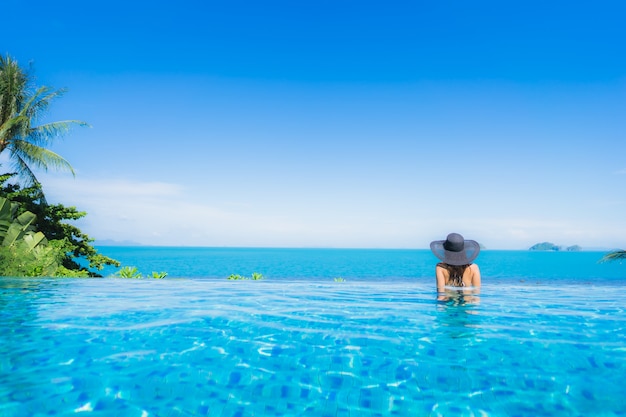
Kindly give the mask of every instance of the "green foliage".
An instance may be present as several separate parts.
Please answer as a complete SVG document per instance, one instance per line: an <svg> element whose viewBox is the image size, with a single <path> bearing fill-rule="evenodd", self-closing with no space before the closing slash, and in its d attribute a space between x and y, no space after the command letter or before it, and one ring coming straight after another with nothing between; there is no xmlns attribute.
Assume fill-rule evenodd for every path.
<svg viewBox="0 0 626 417"><path fill-rule="evenodd" d="M45 235L35 229L36 216L29 211L25 211L18 215L19 209L19 204L0 197L0 276L25 276L29 277L46 276L86 277L90 274L85 270L70 270L62 265L63 261L71 247L66 239L48 241Z"/></svg>
<svg viewBox="0 0 626 417"><path fill-rule="evenodd" d="M28 236L33 242L29 245L31 248L35 246L45 238L42 233L36 234L33 224L36 218L34 214L28 211L17 214L18 204L12 202L6 198L0 197L0 243L3 246L12 246L23 240Z"/></svg>
<svg viewBox="0 0 626 417"><path fill-rule="evenodd" d="M75 226L65 221L83 218L86 213L77 211L75 207L66 207L62 205L48 205L40 185L31 168L58 168L73 172L71 165L60 156L46 148L58 137L66 133L74 126L87 126L84 122L73 120L37 124L55 99L61 96L66 91L34 86L32 77L8 55L0 57L0 153L7 152L16 172L0 175L0 196L12 201L3 210L4 223L0 224L5 241L2 256L3 273L22 276L28 275L99 276L76 261L80 258L88 261L89 267L100 271L105 265L119 266L118 262L100 254L91 245L92 240ZM7 182L15 176L26 181L26 188ZM8 212L12 219L6 221Z"/></svg>
<svg viewBox="0 0 626 417"><path fill-rule="evenodd" d="M71 278L72 277L77 278L81 278L92 277L92 275L90 275L88 271L84 270L70 270L62 266L58 267L56 276L59 277Z"/></svg>
<svg viewBox="0 0 626 417"><path fill-rule="evenodd" d="M45 199L40 184L23 188L16 184L8 182L17 174L8 174L0 175L0 196L9 199L14 206L15 215L19 216L30 211L31 214L23 218L24 223L30 220L29 225L43 234L49 242L60 241L57 246L65 250L59 260L58 276L101 276L91 269L102 270L106 265L119 266L119 262L101 254L90 244L94 241L77 227L66 222L77 220L85 216L85 212L78 211L75 207L66 207L60 204L48 204ZM88 267L83 266L77 262L80 258L88 262ZM4 226L0 222L0 229Z"/></svg>
<svg viewBox="0 0 626 417"><path fill-rule="evenodd" d="M345 282L345 279L340 277L337 277L333 279L335 283L336 282Z"/></svg>
<svg viewBox="0 0 626 417"><path fill-rule="evenodd" d="M131 266L124 266L113 276L121 278L140 279L145 278L139 271L137 267ZM156 279L164 279L168 275L167 272L159 272L153 271L150 276L151 278Z"/></svg>
<svg viewBox="0 0 626 417"><path fill-rule="evenodd" d="M138 279L142 278L142 274L138 271L137 267L125 266L120 269L116 274L117 277L123 278L127 278Z"/></svg>
<svg viewBox="0 0 626 417"><path fill-rule="evenodd" d="M608 262L617 261L622 262L620 261L626 260L626 250L615 250L604 255L600 260L600 262Z"/></svg>
<svg viewBox="0 0 626 417"><path fill-rule="evenodd" d="M58 274L60 263L65 247L62 241L56 241L50 244L43 233L36 231L34 224L36 217L33 213L26 211L18 215L18 205L0 196L0 275L5 276L54 276Z"/></svg>
<svg viewBox="0 0 626 417"><path fill-rule="evenodd" d="M262 274L255 272L253 272L251 277L248 277L237 274L232 274L226 279L231 280L263 280L264 278Z"/></svg>
<svg viewBox="0 0 626 417"><path fill-rule="evenodd" d="M53 276L56 271L58 266L54 252L51 250L47 250L38 257L34 253L29 251L24 245L12 245L10 246L0 246L0 276L32 277L39 276Z"/></svg>
<svg viewBox="0 0 626 417"><path fill-rule="evenodd" d="M8 56L0 56L0 153L7 151L17 173L29 184L39 184L31 167L42 168L46 170L50 168L62 169L74 173L70 164L62 157L46 148L54 139L63 135L69 131L72 126L88 126L83 121L71 120L53 122L37 125L39 119L43 116L53 100L61 96L66 92L62 89L56 90L46 86L36 87L33 83L33 78L19 66L18 62Z"/></svg>
<svg viewBox="0 0 626 417"><path fill-rule="evenodd" d="M231 280L242 280L246 279L246 278L238 274L232 274L226 279Z"/></svg>

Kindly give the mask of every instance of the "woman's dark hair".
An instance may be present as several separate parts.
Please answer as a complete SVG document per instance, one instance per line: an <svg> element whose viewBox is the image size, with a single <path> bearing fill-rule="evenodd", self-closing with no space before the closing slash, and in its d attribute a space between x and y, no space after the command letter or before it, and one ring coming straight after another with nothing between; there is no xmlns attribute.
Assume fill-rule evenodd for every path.
<svg viewBox="0 0 626 417"><path fill-rule="evenodd" d="M448 271L450 275L450 277L446 285L455 286L463 286L463 275L466 268L470 266L469 264L465 265L450 265L442 262L442 263L437 264L442 267Z"/></svg>

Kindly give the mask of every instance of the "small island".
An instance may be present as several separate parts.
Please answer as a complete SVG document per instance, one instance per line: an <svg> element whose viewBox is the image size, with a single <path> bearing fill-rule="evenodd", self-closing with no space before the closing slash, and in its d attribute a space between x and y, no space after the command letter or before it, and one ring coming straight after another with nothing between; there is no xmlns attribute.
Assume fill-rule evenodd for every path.
<svg viewBox="0 0 626 417"><path fill-rule="evenodd" d="M583 250L579 245L567 246L569 247L560 246L550 242L541 242L543 243L538 243L534 245L529 248L530 251L560 251L575 252Z"/></svg>

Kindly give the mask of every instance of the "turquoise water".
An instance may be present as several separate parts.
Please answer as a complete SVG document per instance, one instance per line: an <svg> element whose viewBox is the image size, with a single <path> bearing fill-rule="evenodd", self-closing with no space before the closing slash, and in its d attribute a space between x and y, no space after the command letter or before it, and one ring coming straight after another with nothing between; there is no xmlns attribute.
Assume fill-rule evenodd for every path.
<svg viewBox="0 0 626 417"><path fill-rule="evenodd" d="M181 267L222 276L235 272L246 274L258 270L268 277L263 281L229 281L224 278L145 280L105 279L30 279L0 278L0 416L302 416L626 416L626 384L626 304L621 297L626 285L620 274L626 266L597 264L598 254L501 254L501 258L480 254L484 285L479 294L449 292L446 300L438 300L431 276L396 264L414 251L369 255L319 251L315 262L298 253L302 264L273 253L273 266L264 250L249 250L254 260L246 260L245 250L232 255L240 262L208 261L198 254L175 262ZM144 261L136 265L148 270L173 270L173 264L159 269ZM431 270L432 258L414 261ZM334 275L348 276L345 282L333 282ZM578 276L583 265L592 276ZM531 268L544 275L523 275ZM367 275L378 268L381 279ZM484 273L495 269L500 262L499 274ZM174 256L158 249L161 258ZM195 258L197 266L182 266ZM217 268L224 262L225 273Z"/></svg>
<svg viewBox="0 0 626 417"><path fill-rule="evenodd" d="M149 274L153 271L167 271L170 277L223 278L233 274L250 275L254 272L259 272L269 279L325 279L340 277L352 280L411 279L434 280L434 266L438 261L429 250L323 249L236 248L129 247L100 247L101 252L118 260L124 265L137 267L143 274ZM491 279L539 280L543 282L566 281L580 282L587 280L599 281L626 280L626 266L619 263L597 263L604 253L600 252L545 252L484 250L477 260L484 277ZM104 276L114 274L116 269L110 268L102 272Z"/></svg>

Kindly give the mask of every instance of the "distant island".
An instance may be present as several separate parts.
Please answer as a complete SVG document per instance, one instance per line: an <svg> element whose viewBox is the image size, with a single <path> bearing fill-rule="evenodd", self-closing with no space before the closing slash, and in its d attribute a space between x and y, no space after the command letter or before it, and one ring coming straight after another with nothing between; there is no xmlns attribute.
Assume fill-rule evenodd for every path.
<svg viewBox="0 0 626 417"><path fill-rule="evenodd" d="M543 243L538 243L529 248L530 251L560 251L575 252L583 250L579 245L567 246L569 247L560 246L550 242L541 242Z"/></svg>

